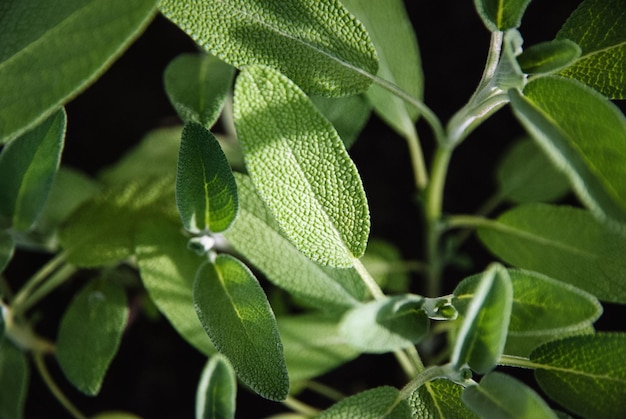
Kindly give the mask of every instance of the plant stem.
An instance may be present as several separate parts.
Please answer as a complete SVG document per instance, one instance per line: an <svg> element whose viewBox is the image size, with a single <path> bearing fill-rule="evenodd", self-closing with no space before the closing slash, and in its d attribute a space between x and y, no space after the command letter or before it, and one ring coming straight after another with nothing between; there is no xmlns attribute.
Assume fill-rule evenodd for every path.
<svg viewBox="0 0 626 419"><path fill-rule="evenodd" d="M414 182L419 192L425 189L428 183L428 176L423 155L423 153L417 132L413 131L411 135L407 135L406 138L414 174Z"/></svg>
<svg viewBox="0 0 626 419"><path fill-rule="evenodd" d="M15 312L25 312L19 308L21 307L38 285L45 280L50 275L60 266L65 262L65 253L61 253L52 259L30 278L18 293L13 301L13 305Z"/></svg>
<svg viewBox="0 0 626 419"><path fill-rule="evenodd" d="M322 383L315 381L307 381L306 387L310 390L319 394L333 401L337 402L341 400L347 396L337 390Z"/></svg>
<svg viewBox="0 0 626 419"><path fill-rule="evenodd" d="M63 266L56 272L44 283L38 288L33 291L28 298L25 299L21 304L14 307L15 315L19 317L39 301L63 283L77 271L77 267L67 264Z"/></svg>
<svg viewBox="0 0 626 419"><path fill-rule="evenodd" d="M503 365L518 367L530 369L535 369L536 365L531 361L528 358L508 355L501 355L500 359L498 364Z"/></svg>
<svg viewBox="0 0 626 419"><path fill-rule="evenodd" d="M385 297L384 293L376 282L359 259L355 258L353 264L353 266L358 273L373 297L375 299L381 299Z"/></svg>
<svg viewBox="0 0 626 419"><path fill-rule="evenodd" d="M315 417L321 414L319 410L294 398L295 397L288 396L282 403L294 411L308 417Z"/></svg>
<svg viewBox="0 0 626 419"><path fill-rule="evenodd" d="M481 216L473 215L454 215L446 218L444 227L445 229L464 228L493 227L501 225L495 221Z"/></svg>

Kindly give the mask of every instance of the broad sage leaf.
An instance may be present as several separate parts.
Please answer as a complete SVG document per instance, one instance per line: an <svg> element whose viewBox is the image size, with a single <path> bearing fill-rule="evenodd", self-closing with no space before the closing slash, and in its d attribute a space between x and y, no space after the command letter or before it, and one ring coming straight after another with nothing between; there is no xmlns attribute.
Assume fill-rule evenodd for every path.
<svg viewBox="0 0 626 419"><path fill-rule="evenodd" d="M363 186L356 168L332 125L322 116L304 93L288 78L267 67L254 66L245 68L239 75L235 88L234 116L236 129L244 151L246 166L256 188L286 235L301 252L321 264L339 267L349 267L364 253L370 229L369 211Z"/></svg>
<svg viewBox="0 0 626 419"><path fill-rule="evenodd" d="M561 71L561 75L579 80L597 90L611 99L626 99L626 30L626 2L622 0L584 0L571 15L557 34L556 39L568 39L578 44L582 50L582 54L574 64Z"/></svg>
<svg viewBox="0 0 626 419"><path fill-rule="evenodd" d="M534 45L524 50L517 58L519 64L524 73L529 74L549 74L570 66L581 54L581 48L575 43L567 39L556 39L558 40L548 41Z"/></svg>
<svg viewBox="0 0 626 419"><path fill-rule="evenodd" d="M263 290L256 279L247 267L237 259L226 255L218 255L214 263L206 263L199 268L194 284L193 294L194 306L201 322L216 348L230 360L239 378L258 394L270 400L285 400L289 391L289 381L276 320Z"/></svg>
<svg viewBox="0 0 626 419"><path fill-rule="evenodd" d="M540 396L533 390L520 381L508 375L497 372L491 372L481 379L480 384L467 387L462 394L462 401L475 413L485 419L505 418L518 419L557 419L556 414Z"/></svg>
<svg viewBox="0 0 626 419"><path fill-rule="evenodd" d="M10 343L9 339L0 339L0 388L3 388L0 392L0 417L5 418L22 418L24 414L24 408L29 381L29 373L28 362L25 354L20 350Z"/></svg>
<svg viewBox="0 0 626 419"><path fill-rule="evenodd" d="M159 7L162 13L192 37L199 45L226 62L238 68L256 64L272 67L291 78L307 93L328 96L350 95L366 91L378 66L375 49L362 25L336 0L299 0L295 2L259 2L248 0L218 0L210 3L193 0L162 0Z"/></svg>
<svg viewBox="0 0 626 419"><path fill-rule="evenodd" d="M496 222L486 224L478 230L479 238L491 252L507 263L520 268L543 273L555 279L571 284L592 294L601 300L622 303L626 302L626 262L623 256L626 249L626 240L623 235L615 232L607 225L599 221L588 211L571 207L542 204L527 204L508 211L501 215Z"/></svg>
<svg viewBox="0 0 626 419"><path fill-rule="evenodd" d="M68 307L60 324L56 345L56 356L63 372L68 379L74 386L87 395L95 395L99 393L103 380L110 363L116 354L128 316L126 296L123 288L108 278L103 277L85 286L75 297Z"/></svg>
<svg viewBox="0 0 626 419"><path fill-rule="evenodd" d="M228 162L216 138L205 127L191 121L184 127L180 146L176 184L176 203L185 228L192 233L221 232L229 228L236 216L238 207L237 186Z"/></svg>
<svg viewBox="0 0 626 419"><path fill-rule="evenodd" d="M0 274L2 272L12 258L15 246L14 241L11 235L7 232L3 230L0 230Z"/></svg>
<svg viewBox="0 0 626 419"><path fill-rule="evenodd" d="M311 100L325 117L330 121L340 137L346 149L349 149L356 141L363 128L364 128L370 117L372 107L364 94L337 98L330 98L322 96L310 96Z"/></svg>
<svg viewBox="0 0 626 419"><path fill-rule="evenodd" d="M463 391L463 387L447 379L437 379L425 383L410 395L408 402L411 408L413 418L455 419L478 419L478 417L463 404L461 398Z"/></svg>
<svg viewBox="0 0 626 419"><path fill-rule="evenodd" d="M566 329L558 329L554 334L512 334L507 336L507 341L503 353L506 355L510 355L520 357L528 357L533 350L548 342L573 336L590 335L596 333L596 331L592 323L588 323L587 325L582 325L578 328Z"/></svg>
<svg viewBox="0 0 626 419"><path fill-rule="evenodd" d="M626 354L626 333L600 333L593 335L577 336L551 342L541 346L530 354L531 365L535 370L535 377L543 391L560 404L576 414L589 418L600 418L619 417L623 414L626 397L626 365L624 361Z"/></svg>
<svg viewBox="0 0 626 419"><path fill-rule="evenodd" d="M236 398L237 386L235 373L228 359L220 354L215 354L209 360L203 370L197 390L196 399L196 419L223 419L234 418L236 405Z"/></svg>
<svg viewBox="0 0 626 419"><path fill-rule="evenodd" d="M626 224L626 167L621 163L626 157L626 119L618 108L597 92L577 81L557 76L547 76L535 79L527 84L522 94L512 89L509 94L515 115L558 167L566 174L579 198L600 218L606 217Z"/></svg>
<svg viewBox="0 0 626 419"><path fill-rule="evenodd" d="M4 0L0 6L0 76L0 87L0 144L19 135L40 122L85 88L104 72L107 68L145 28L156 12L156 0L139 0L130 2L123 0L113 0L105 2L94 0L70 0L59 3L42 3L36 0Z"/></svg>
<svg viewBox="0 0 626 419"><path fill-rule="evenodd" d="M486 27L493 32L517 28L521 25L521 21L526 8L531 0L475 0L475 6Z"/></svg>
<svg viewBox="0 0 626 419"><path fill-rule="evenodd" d="M220 60L208 54L196 54L186 53L178 56L169 64L164 73L164 83L166 92L170 101L178 114L185 123L194 122L209 130L217 120L221 112L234 77L234 68Z"/></svg>
<svg viewBox="0 0 626 419"><path fill-rule="evenodd" d="M513 288L507 271L502 266L494 264L483 273L473 299L468 308L457 336L451 359L451 363L454 368L460 369L467 365L473 370L480 374L487 373L495 367L502 353L505 344L511 313L513 297Z"/></svg>
<svg viewBox="0 0 626 419"><path fill-rule="evenodd" d="M0 154L0 217L6 218L15 230L25 231L31 228L38 218L43 208L52 186L59 164L64 142L66 122L66 115L64 111L60 110L33 129L6 145Z"/></svg>
<svg viewBox="0 0 626 419"><path fill-rule="evenodd" d="M387 386L383 386L367 390L350 397L346 398L332 406L320 415L318 419L339 419L350 418L373 419L411 419L411 409L405 399L400 399L400 392L395 388Z"/></svg>

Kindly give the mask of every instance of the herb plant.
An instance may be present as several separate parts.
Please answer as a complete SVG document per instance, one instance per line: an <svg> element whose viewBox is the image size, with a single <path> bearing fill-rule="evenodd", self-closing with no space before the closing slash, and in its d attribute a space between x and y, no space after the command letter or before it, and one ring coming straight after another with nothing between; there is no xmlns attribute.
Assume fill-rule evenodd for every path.
<svg viewBox="0 0 626 419"><path fill-rule="evenodd" d="M49 367L55 362L71 385L86 395L97 396L131 319L156 307L187 343L209 358L197 384L196 417L235 417L237 392L248 391L293 409L292 417L424 418L475 417L495 418L620 417L626 407L626 332L595 331L605 303L626 304L626 118L613 100L626 99L626 2L622 0L583 0L553 39L525 47L520 24L530 0L474 0L477 15L491 34L483 75L470 99L445 123L423 102L424 80L416 36L401 0L297 0L268 2L245 0L127 0L45 2L5 0L0 5L0 271L7 272L15 255L35 250L50 255L30 278L0 277L0 417L22 418L27 398L31 363L67 412L77 418L86 417L62 391ZM183 125L153 131L116 163L92 179L61 165L67 120L64 106L103 74L110 64L140 35L159 12L195 40L199 52L182 54L169 64L163 76L164 88ZM402 259L391 243L370 240L370 205L367 192L349 151L373 113L406 142L412 168L423 252L418 263ZM454 151L502 107L508 107L529 135L511 146L496 168L496 196L476 213L445 211L444 191ZM317 379L364 354L392 354L404 376L400 388L391 383L344 395ZM60 287L76 289L53 335L39 329L40 303ZM463 263L466 246L473 233L496 260L484 267ZM317 392L326 398L317 405L304 403L307 394ZM135 417L112 408L97 418ZM450 272L463 272L448 290ZM532 378L517 373L519 369L532 370Z"/></svg>

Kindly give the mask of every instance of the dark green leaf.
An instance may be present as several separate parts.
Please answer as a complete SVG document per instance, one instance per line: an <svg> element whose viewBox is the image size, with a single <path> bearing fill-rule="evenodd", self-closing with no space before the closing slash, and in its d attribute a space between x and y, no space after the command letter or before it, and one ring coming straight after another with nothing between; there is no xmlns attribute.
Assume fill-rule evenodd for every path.
<svg viewBox="0 0 626 419"><path fill-rule="evenodd" d="M362 73L376 74L377 62L375 50L363 26L336 0L304 0L296 2L257 2L249 0L229 1L219 0L209 4L188 0L162 0L159 7L164 14L186 32L200 45L221 59L238 68L256 64L266 65L275 68L291 78L308 93L329 96L339 96L361 93L369 87L371 79Z"/></svg>
<svg viewBox="0 0 626 419"><path fill-rule="evenodd" d="M311 96L310 98L323 115L330 121L347 149L353 145L367 122L371 114L371 105L364 95L356 95L352 96L337 98L329 98L321 96Z"/></svg>
<svg viewBox="0 0 626 419"><path fill-rule="evenodd" d="M397 389L387 386L383 386L364 391L341 401L322 413L318 419L344 419L348 418L371 419L409 419L412 417L409 405L406 401L400 398L400 393Z"/></svg>
<svg viewBox="0 0 626 419"><path fill-rule="evenodd" d="M576 43L567 39L561 39L540 43L532 46L523 51L517 58L522 70L527 74L546 74L555 72L571 65L581 54L581 49Z"/></svg>
<svg viewBox="0 0 626 419"><path fill-rule="evenodd" d="M89 395L95 395L99 393L105 374L117 351L128 316L128 311L125 292L122 287L104 277L90 283L79 292L68 307L60 324L56 345L56 356L63 372L70 382L81 391Z"/></svg>
<svg viewBox="0 0 626 419"><path fill-rule="evenodd" d="M412 418L419 418L448 419L478 419L478 417L465 406L461 400L461 395L463 391L463 387L451 381L444 379L439 379L427 382L412 393L408 400L412 410Z"/></svg>
<svg viewBox="0 0 626 419"><path fill-rule="evenodd" d="M0 229L0 274L12 258L14 250L14 242L12 236L6 232Z"/></svg>
<svg viewBox="0 0 626 419"><path fill-rule="evenodd" d="M156 0L112 0L105 2L94 0L69 0L58 3L44 2L33 0L4 0L0 6L0 66L0 128L0 144L22 133L48 116L90 84L108 67L145 28L156 10Z"/></svg>
<svg viewBox="0 0 626 419"><path fill-rule="evenodd" d="M203 371L197 391L196 400L196 419L223 419L234 418L236 405L236 398L237 386L235 373L230 363L227 358L219 354L215 354L210 358Z"/></svg>
<svg viewBox="0 0 626 419"><path fill-rule="evenodd" d="M504 351L504 354L522 357L528 357L533 350L542 345L551 341L568 337L595 333L595 329L591 323L586 325L582 325L577 329L572 329L558 330L552 334L536 334L532 335L520 334L508 335Z"/></svg>
<svg viewBox="0 0 626 419"><path fill-rule="evenodd" d="M522 17L527 7L531 0L475 0L475 6L484 23L489 30L493 32L498 31L505 31L509 29L518 28L521 24Z"/></svg>
<svg viewBox="0 0 626 419"><path fill-rule="evenodd" d="M60 110L35 128L12 141L2 149L0 156L0 217L6 217L15 230L28 230L37 220L43 208L53 183L59 164L64 142L66 117L64 110Z"/></svg>
<svg viewBox="0 0 626 419"><path fill-rule="evenodd" d="M0 417L10 419L23 417L25 403L29 380L29 370L27 360L25 354L14 346L6 339L0 339L0 389Z"/></svg>
<svg viewBox="0 0 626 419"><path fill-rule="evenodd" d="M276 320L263 290L249 269L235 258L225 255L218 255L214 263L206 263L199 268L194 284L193 295L194 305L199 318L215 347L230 360L239 378L258 394L271 400L284 400L289 393L289 381Z"/></svg>

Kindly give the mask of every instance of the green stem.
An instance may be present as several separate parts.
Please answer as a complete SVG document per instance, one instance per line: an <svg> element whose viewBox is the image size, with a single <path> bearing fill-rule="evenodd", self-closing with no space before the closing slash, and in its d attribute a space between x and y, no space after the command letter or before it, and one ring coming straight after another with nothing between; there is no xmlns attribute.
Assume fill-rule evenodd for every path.
<svg viewBox="0 0 626 419"><path fill-rule="evenodd" d="M39 285L42 282L56 270L60 266L65 262L65 253L61 253L52 259L30 278L18 293L13 301L13 307L18 311L24 312L18 308L26 301L30 295Z"/></svg>
<svg viewBox="0 0 626 419"><path fill-rule="evenodd" d="M534 369L538 366L527 358L508 355L501 355L500 359L498 363L500 365L512 366L530 369Z"/></svg>
<svg viewBox="0 0 626 419"><path fill-rule="evenodd" d="M18 305L14 305L14 311L16 316L20 316L55 289L62 284L77 271L77 267L67 264L63 266L38 288L32 291L32 293Z"/></svg>
<svg viewBox="0 0 626 419"><path fill-rule="evenodd" d="M445 223L444 225L445 229L464 228L471 228L473 229L481 227L485 227L496 228L501 225L495 221L481 216L473 215L453 215L455 216L450 216L445 219Z"/></svg>
<svg viewBox="0 0 626 419"><path fill-rule="evenodd" d="M291 396L288 396L282 403L294 411L302 415L309 417L315 417L321 414L319 410L307 404L306 404Z"/></svg>
<svg viewBox="0 0 626 419"><path fill-rule="evenodd" d="M337 390L322 383L315 381L308 381L306 385L308 389L321 395L333 401L337 402L347 397L342 393Z"/></svg>
<svg viewBox="0 0 626 419"><path fill-rule="evenodd" d="M373 297L375 299L381 299L385 297L384 293L374 279L367 270L360 260L355 258L354 261L353 266L358 273Z"/></svg>
<svg viewBox="0 0 626 419"><path fill-rule="evenodd" d="M423 153L417 132L414 131L411 135L407 135L406 138L414 174L414 181L417 188L420 191L424 190L428 183L428 176L424 159Z"/></svg>

